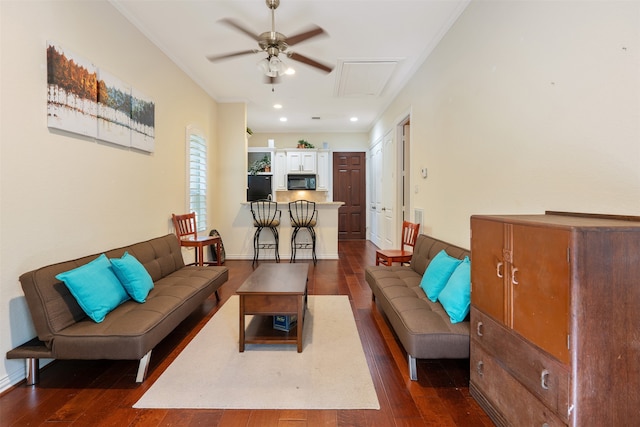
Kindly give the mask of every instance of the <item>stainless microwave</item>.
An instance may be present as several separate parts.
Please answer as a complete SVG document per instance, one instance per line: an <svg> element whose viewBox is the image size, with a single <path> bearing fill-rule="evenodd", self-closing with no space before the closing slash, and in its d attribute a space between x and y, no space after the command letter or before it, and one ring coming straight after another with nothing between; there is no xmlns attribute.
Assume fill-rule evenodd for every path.
<svg viewBox="0 0 640 427"><path fill-rule="evenodd" d="M287 177L287 190L316 190L316 175L307 175L289 174Z"/></svg>

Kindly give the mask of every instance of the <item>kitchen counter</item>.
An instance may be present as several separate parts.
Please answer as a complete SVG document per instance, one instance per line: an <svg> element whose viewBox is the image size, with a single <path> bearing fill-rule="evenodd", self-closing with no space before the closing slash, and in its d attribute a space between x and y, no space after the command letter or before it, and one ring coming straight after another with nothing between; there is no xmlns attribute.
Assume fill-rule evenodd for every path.
<svg viewBox="0 0 640 427"><path fill-rule="evenodd" d="M316 209L320 209L322 207L330 207L328 208L334 207L338 208L346 203L342 202L315 202L316 204ZM280 209L286 210L288 215L288 201L277 201L278 207ZM245 205L250 207L250 202L242 202L241 205ZM284 211L283 214L284 216Z"/></svg>
<svg viewBox="0 0 640 427"><path fill-rule="evenodd" d="M338 210L345 202L316 202L316 210L318 211L317 224L315 228L316 234L316 253L318 260L327 259L338 259ZM228 259L253 259L253 238L255 230L249 202L242 202L240 212L234 224L234 228L243 229L244 233L244 241L239 254L231 254L227 251ZM281 212L280 225L278 229L279 239L279 252L282 262L288 262L291 255L291 237L293 228L290 221L288 202L277 201L278 208ZM260 259L274 260L274 249L260 249ZM297 260L311 259L311 249L297 249ZM311 239L307 231L303 229L298 234L297 243L310 243ZM273 237L270 231L264 229L260 236L261 243L268 243L273 242ZM239 239L242 233L237 233Z"/></svg>

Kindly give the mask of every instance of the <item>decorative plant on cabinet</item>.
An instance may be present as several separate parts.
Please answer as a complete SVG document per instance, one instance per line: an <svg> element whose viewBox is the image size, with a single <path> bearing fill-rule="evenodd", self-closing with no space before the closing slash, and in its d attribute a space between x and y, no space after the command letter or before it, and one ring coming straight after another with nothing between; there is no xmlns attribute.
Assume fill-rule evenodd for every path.
<svg viewBox="0 0 640 427"><path fill-rule="evenodd" d="M269 155L265 154L262 158L255 161L249 167L248 171L251 175L255 175L259 172L271 172L271 161Z"/></svg>

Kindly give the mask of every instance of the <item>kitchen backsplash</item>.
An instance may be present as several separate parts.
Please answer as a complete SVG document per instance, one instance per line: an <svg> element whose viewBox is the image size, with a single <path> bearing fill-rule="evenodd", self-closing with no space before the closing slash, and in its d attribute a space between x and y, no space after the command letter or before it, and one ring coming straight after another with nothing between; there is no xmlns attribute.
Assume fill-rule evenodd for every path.
<svg viewBox="0 0 640 427"><path fill-rule="evenodd" d="M329 192L323 191L291 190L293 191L276 191L276 201L281 202L288 202L298 200L306 200L316 202L328 202L332 201L328 199Z"/></svg>

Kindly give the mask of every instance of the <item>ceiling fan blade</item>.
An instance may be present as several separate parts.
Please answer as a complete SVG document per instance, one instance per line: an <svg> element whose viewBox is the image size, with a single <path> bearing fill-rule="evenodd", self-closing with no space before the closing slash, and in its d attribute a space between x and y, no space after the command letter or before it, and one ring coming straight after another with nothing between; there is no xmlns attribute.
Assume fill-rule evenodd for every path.
<svg viewBox="0 0 640 427"><path fill-rule="evenodd" d="M287 37L286 42L288 46L292 46L303 41L308 39L326 33L320 26L314 26L309 29L305 31L289 37Z"/></svg>
<svg viewBox="0 0 640 427"><path fill-rule="evenodd" d="M254 49L250 50L248 50L235 52L226 54L218 55L209 55L205 57L209 60L209 61L214 62L221 60L228 59L239 56L260 52L260 50Z"/></svg>
<svg viewBox="0 0 640 427"><path fill-rule="evenodd" d="M303 55L291 52L286 55L293 60L301 62L321 70L327 73L329 73L332 71L333 67L328 66Z"/></svg>
<svg viewBox="0 0 640 427"><path fill-rule="evenodd" d="M229 18L224 18L219 21L238 30L248 36L254 40L259 41L259 35L246 28L242 25L236 21Z"/></svg>

